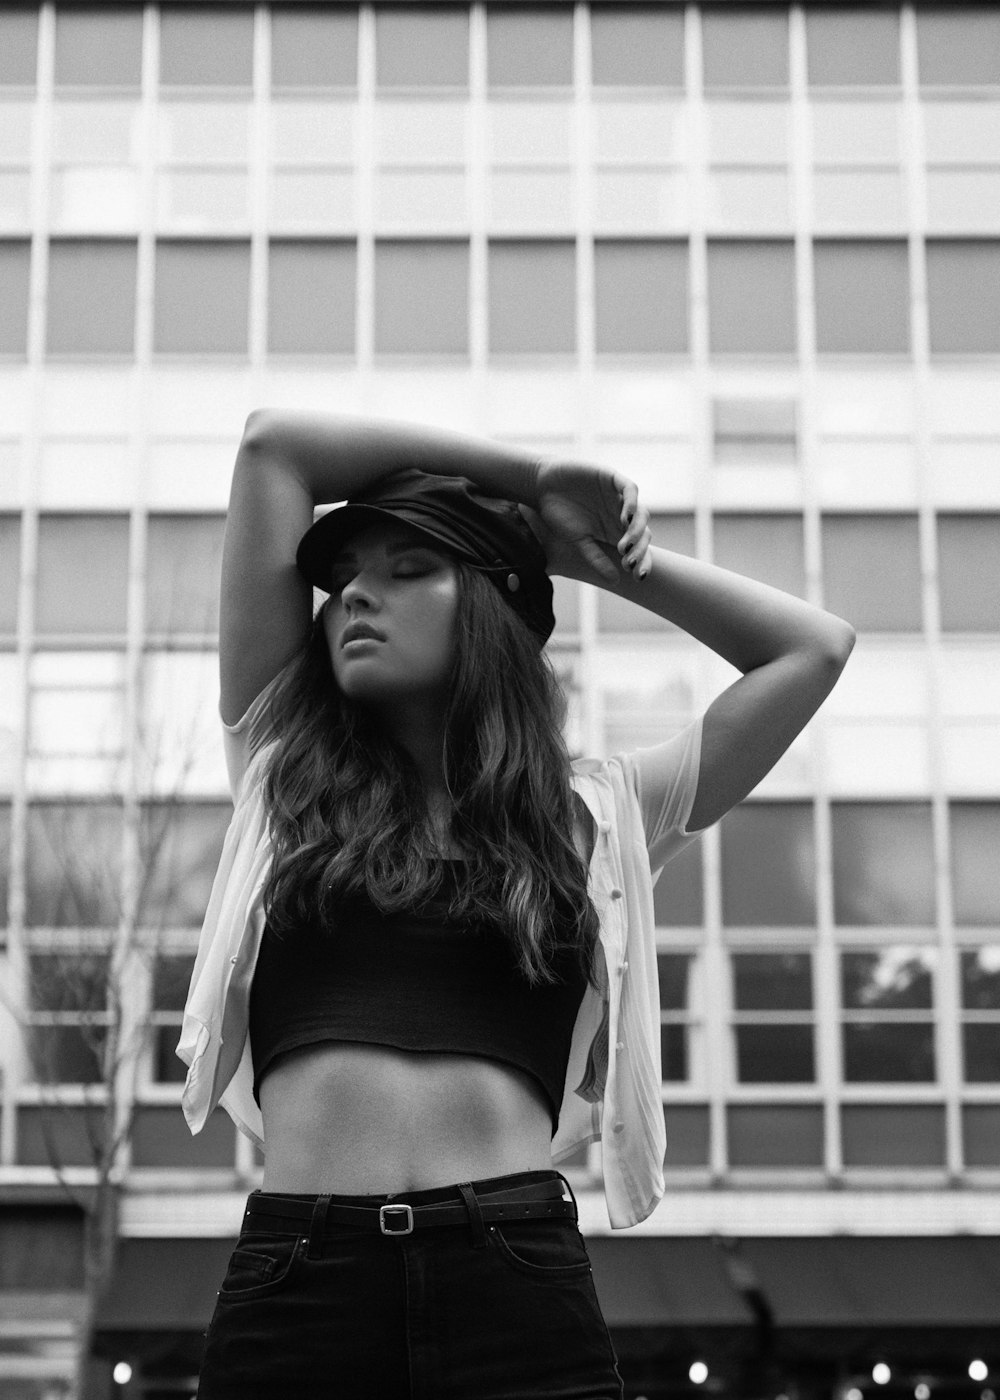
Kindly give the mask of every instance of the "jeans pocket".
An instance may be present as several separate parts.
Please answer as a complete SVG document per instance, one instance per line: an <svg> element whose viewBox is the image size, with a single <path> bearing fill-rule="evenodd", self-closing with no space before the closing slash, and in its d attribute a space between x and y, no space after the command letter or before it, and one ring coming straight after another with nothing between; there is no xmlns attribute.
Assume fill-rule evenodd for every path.
<svg viewBox="0 0 1000 1400"><path fill-rule="evenodd" d="M541 1221L534 1222L504 1222L490 1227L488 1237L498 1256L509 1266L525 1275L540 1279L565 1280L588 1274L592 1269L584 1240L573 1221Z"/></svg>
<svg viewBox="0 0 1000 1400"><path fill-rule="evenodd" d="M258 1235L241 1235L231 1257L218 1297L220 1302L242 1301L270 1296L288 1285L295 1273L305 1246L304 1240L299 1236Z"/></svg>

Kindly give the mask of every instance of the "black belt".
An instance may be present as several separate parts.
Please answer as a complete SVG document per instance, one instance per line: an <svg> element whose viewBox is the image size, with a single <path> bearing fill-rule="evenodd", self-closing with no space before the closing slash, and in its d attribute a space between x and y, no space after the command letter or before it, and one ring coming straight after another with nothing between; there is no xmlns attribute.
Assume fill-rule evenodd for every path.
<svg viewBox="0 0 1000 1400"><path fill-rule="evenodd" d="M471 1216L465 1201L445 1202L412 1206L404 1202L392 1202L379 1206L347 1206L331 1201L326 1204L325 1223L350 1226L358 1230L389 1235L405 1235L426 1227L467 1224ZM540 1197L540 1191L553 1189L542 1183L474 1196L483 1220L488 1222L513 1221L544 1218L577 1220L576 1202L558 1197ZM243 1223L243 1230L279 1228L273 1223L277 1218L295 1222L291 1228L300 1229L300 1222L313 1222L319 1202L289 1199L280 1203L267 1199L247 1205Z"/></svg>

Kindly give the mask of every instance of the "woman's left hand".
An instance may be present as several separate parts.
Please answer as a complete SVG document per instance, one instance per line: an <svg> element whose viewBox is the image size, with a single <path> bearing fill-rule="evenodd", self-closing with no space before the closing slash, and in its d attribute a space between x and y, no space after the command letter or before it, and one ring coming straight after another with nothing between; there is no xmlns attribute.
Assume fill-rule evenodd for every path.
<svg viewBox="0 0 1000 1400"><path fill-rule="evenodd" d="M574 462L553 461L542 464L538 477L538 511L522 506L521 510L545 550L548 574L568 577L599 586L615 585L624 576L643 578L649 572L651 537L648 525L648 511L638 500L638 486L621 472Z"/></svg>

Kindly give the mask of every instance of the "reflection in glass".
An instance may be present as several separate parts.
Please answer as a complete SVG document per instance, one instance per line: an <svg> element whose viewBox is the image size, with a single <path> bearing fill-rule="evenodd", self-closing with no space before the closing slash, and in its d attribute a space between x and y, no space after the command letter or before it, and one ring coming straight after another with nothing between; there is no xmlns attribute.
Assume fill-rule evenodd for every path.
<svg viewBox="0 0 1000 1400"><path fill-rule="evenodd" d="M116 802L48 802L31 804L28 808L27 852L27 923L31 926L74 927L116 926L121 910L121 888L122 808Z"/></svg>
<svg viewBox="0 0 1000 1400"><path fill-rule="evenodd" d="M834 871L834 918L838 925L934 925L935 919L934 861L930 803L923 802L835 802L831 806Z"/></svg>
<svg viewBox="0 0 1000 1400"><path fill-rule="evenodd" d="M961 956L962 1005L964 1009L978 1011L1000 1011L1000 945L986 945L978 948L963 950Z"/></svg>
<svg viewBox="0 0 1000 1400"><path fill-rule="evenodd" d="M862 1010L901 1010L914 1008L929 1009L933 1006L932 979L936 961L936 950L930 948L891 947L877 950L841 951L841 977L842 1005L846 1008Z"/></svg>
<svg viewBox="0 0 1000 1400"><path fill-rule="evenodd" d="M199 927L202 923L232 812L231 803L167 801L142 804L139 834L139 867L138 918L143 925L151 927Z"/></svg>
<svg viewBox="0 0 1000 1400"><path fill-rule="evenodd" d="M816 918L813 818L811 803L744 803L729 812L721 824L721 857L723 922L728 926L812 925Z"/></svg>
<svg viewBox="0 0 1000 1400"><path fill-rule="evenodd" d="M961 925L1000 925L1000 862L997 857L1000 852L1000 802L953 802L949 804L952 881L955 922Z"/></svg>

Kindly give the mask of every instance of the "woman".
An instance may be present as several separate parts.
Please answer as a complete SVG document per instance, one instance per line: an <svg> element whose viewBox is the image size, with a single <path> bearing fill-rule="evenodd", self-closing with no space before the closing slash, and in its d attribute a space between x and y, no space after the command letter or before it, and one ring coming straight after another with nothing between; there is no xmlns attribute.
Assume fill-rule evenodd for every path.
<svg viewBox="0 0 1000 1400"><path fill-rule="evenodd" d="M426 429L321 415L260 411L250 415L236 462L223 556L220 700L235 810L203 928L178 1052L189 1066L183 1111L197 1133L218 1102L265 1152L263 1190L253 1191L207 1335L200 1400L343 1396L356 1400L613 1400L623 1394L615 1354L598 1305L571 1188L552 1165L599 1138L610 1223L617 1229L646 1218L665 1192L652 872L759 783L832 689L854 643L848 623L775 589L654 547L635 485L618 473L578 464L540 462L485 441ZM744 673L692 726L665 744L603 762L570 764L560 736L559 690L541 650L552 629L552 573L612 589L685 629ZM310 584L330 595L313 620ZM314 524L314 505L349 500Z"/></svg>

